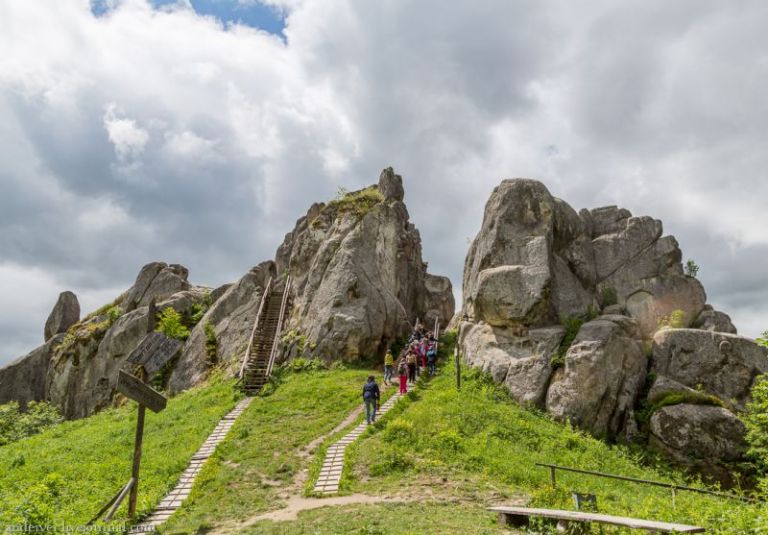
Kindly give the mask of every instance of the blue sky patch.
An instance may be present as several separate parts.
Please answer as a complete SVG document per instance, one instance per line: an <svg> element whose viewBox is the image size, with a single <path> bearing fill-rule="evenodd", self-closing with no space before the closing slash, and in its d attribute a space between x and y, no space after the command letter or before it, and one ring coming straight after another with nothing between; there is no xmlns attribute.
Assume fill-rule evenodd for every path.
<svg viewBox="0 0 768 535"><path fill-rule="evenodd" d="M284 15L277 9L263 4L255 0L191 0L191 4L196 12L202 15L213 16L226 23L238 23L257 28L284 38L283 32L285 25ZM107 0L91 0L91 9L95 16L100 16L109 11L111 2ZM150 0L155 7L160 7L176 3L176 0Z"/></svg>

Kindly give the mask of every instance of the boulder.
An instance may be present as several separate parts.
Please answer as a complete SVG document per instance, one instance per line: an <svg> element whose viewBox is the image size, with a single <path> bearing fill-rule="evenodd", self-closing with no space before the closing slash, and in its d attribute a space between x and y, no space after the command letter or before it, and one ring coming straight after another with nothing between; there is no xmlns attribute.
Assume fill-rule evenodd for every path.
<svg viewBox="0 0 768 535"><path fill-rule="evenodd" d="M714 395L742 410L749 398L751 388L757 375L768 372L768 349L757 344L753 340L736 335L691 329L662 329L653 337L653 371L690 388L701 388L706 392Z"/></svg>
<svg viewBox="0 0 768 535"><path fill-rule="evenodd" d="M506 265L483 270L479 273L472 297L475 316L493 325L503 327L522 323L533 324L539 321L549 312L547 298L549 293L550 273L546 266L534 266Z"/></svg>
<svg viewBox="0 0 768 535"><path fill-rule="evenodd" d="M650 422L650 437L652 445L677 461L688 464L695 460L704 461L708 463L731 462L740 460L746 450L745 436L746 432L745 426L734 414L722 407L690 404L679 404L661 408L652 415Z"/></svg>
<svg viewBox="0 0 768 535"><path fill-rule="evenodd" d="M44 330L44 339L47 343L54 335L65 332L80 319L80 306L77 297L73 292L65 291L60 294L54 307L47 319Z"/></svg>
<svg viewBox="0 0 768 535"><path fill-rule="evenodd" d="M552 370L551 360L563 337L565 329L559 326L539 329L521 330L510 328L502 328L483 323L462 322L458 342L462 348L462 353L467 363L488 373L498 382L504 384L514 398L522 404L543 407L544 398Z"/></svg>
<svg viewBox="0 0 768 535"><path fill-rule="evenodd" d="M685 326L689 326L702 310L706 300L705 292L699 281L690 277L674 275L645 279L640 283L641 288L627 298L625 307L629 314L637 319L644 337L649 338L659 329L664 318L679 310L683 312L683 322Z"/></svg>
<svg viewBox="0 0 768 535"><path fill-rule="evenodd" d="M715 310L707 304L704 309L692 324L691 327L697 329L734 334L737 334L737 330L731 320L730 316L722 312Z"/></svg>
<svg viewBox="0 0 768 535"><path fill-rule="evenodd" d="M424 278L425 296L425 314L423 320L424 324L431 329L436 320L440 323L442 330L446 329L455 312L455 299L453 293L451 281L447 277L434 275L426 273Z"/></svg>
<svg viewBox="0 0 768 535"><path fill-rule="evenodd" d="M125 311L130 311L140 306L147 306L152 299L159 301L167 298L176 293L191 288L188 279L188 270L183 266L176 264L169 265L161 262L154 262L143 266L133 286L128 291L121 304Z"/></svg>
<svg viewBox="0 0 768 535"><path fill-rule="evenodd" d="M652 404L656 403L668 396L672 394L687 394L692 396L697 394L699 392L680 383L662 375L656 377L647 395L647 401Z"/></svg>
<svg viewBox="0 0 768 535"><path fill-rule="evenodd" d="M613 437L619 435L633 417L633 406L646 376L647 360L640 343L636 338L637 326L630 318L623 316L603 316L584 324L566 354L563 367L557 370L553 376L546 397L546 409L560 420L566 420L598 436Z"/></svg>
<svg viewBox="0 0 768 535"><path fill-rule="evenodd" d="M603 280L625 265L647 248L651 246L662 236L662 222L644 215L643 217L631 217L623 221L624 226L613 233L601 235L593 240L593 246L597 276L598 280Z"/></svg>

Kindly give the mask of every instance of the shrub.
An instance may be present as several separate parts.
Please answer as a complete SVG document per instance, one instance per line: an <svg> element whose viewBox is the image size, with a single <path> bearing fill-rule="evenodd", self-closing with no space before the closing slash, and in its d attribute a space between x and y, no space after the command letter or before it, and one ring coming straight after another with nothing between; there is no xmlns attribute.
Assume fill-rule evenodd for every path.
<svg viewBox="0 0 768 535"><path fill-rule="evenodd" d="M204 326L205 337L206 339L205 344L205 348L208 359L208 363L212 365L217 362L218 354L218 342L216 336L214 325L210 322L206 322Z"/></svg>
<svg viewBox="0 0 768 535"><path fill-rule="evenodd" d="M612 287L602 287L600 294L600 305L604 308L608 306L614 305L618 303L618 297L616 289Z"/></svg>
<svg viewBox="0 0 768 535"><path fill-rule="evenodd" d="M669 315L662 316L658 321L658 328L681 328L685 327L685 311L678 309L672 311Z"/></svg>
<svg viewBox="0 0 768 535"><path fill-rule="evenodd" d="M765 347L768 347L768 330L762 333L760 337L758 337L755 341L756 343Z"/></svg>
<svg viewBox="0 0 768 535"><path fill-rule="evenodd" d="M190 333L189 329L183 323L182 315L172 307L168 307L158 314L158 323L156 331L161 332L170 338L172 338L183 341L189 337Z"/></svg>
<svg viewBox="0 0 768 535"><path fill-rule="evenodd" d="M337 214L349 213L353 214L359 219L366 215L372 208L384 200L383 196L379 191L377 186L373 186L354 192L349 192L343 188L339 188L336 199L329 202L327 207L336 211Z"/></svg>
<svg viewBox="0 0 768 535"><path fill-rule="evenodd" d="M401 418L396 418L390 422L382 436L383 439L388 442L397 442L405 444L411 444L413 441L416 434L412 422Z"/></svg>
<svg viewBox="0 0 768 535"><path fill-rule="evenodd" d="M283 367L286 371L294 373L309 372L317 371L327 369L327 364L323 361L319 359L308 359L300 357L289 361L283 364Z"/></svg>
<svg viewBox="0 0 768 535"><path fill-rule="evenodd" d="M123 315L124 311L120 306L115 305L106 310L106 314L110 322L113 323Z"/></svg>
<svg viewBox="0 0 768 535"><path fill-rule="evenodd" d="M584 322L582 318L578 316L569 316L562 321L562 324L566 331L562 340L557 350L551 359L551 364L553 368L557 368L563 365L566 353L572 344L580 329Z"/></svg>
<svg viewBox="0 0 768 535"><path fill-rule="evenodd" d="M28 403L26 412L21 411L18 402L11 402L0 406L0 445L7 444L38 433L50 426L63 421L57 408L46 403L32 401Z"/></svg>
<svg viewBox="0 0 768 535"><path fill-rule="evenodd" d="M757 463L764 476L768 471L768 374L757 377L751 391L751 400L747 405L743 420L747 428L747 434L746 439L749 446L748 453Z"/></svg>
<svg viewBox="0 0 768 535"><path fill-rule="evenodd" d="M699 267L693 259L688 259L685 265L684 269L685 271L685 275L692 277L696 277L699 271Z"/></svg>

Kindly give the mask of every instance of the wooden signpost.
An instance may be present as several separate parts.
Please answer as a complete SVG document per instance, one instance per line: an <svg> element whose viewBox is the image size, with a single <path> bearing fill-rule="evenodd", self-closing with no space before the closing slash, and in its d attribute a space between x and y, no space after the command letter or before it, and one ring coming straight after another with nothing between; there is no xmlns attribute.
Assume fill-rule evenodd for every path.
<svg viewBox="0 0 768 535"><path fill-rule="evenodd" d="M139 472L141 459L145 413L146 407L156 413L161 411L167 406L167 398L146 384L144 380L163 368L168 361L178 352L182 345L180 341L172 339L159 332L150 332L145 337L128 357L127 362L141 367L138 377L119 369L116 390L131 399L138 403L138 411L131 479L96 515L89 524L95 521L109 508L105 521L109 521L129 491L128 512L129 518L135 515L138 491Z"/></svg>
<svg viewBox="0 0 768 535"><path fill-rule="evenodd" d="M168 337L162 333L158 332L151 332L144 338L133 352L127 357L127 362L143 366L145 373L149 376L160 370L178 351L182 347L182 342Z"/></svg>

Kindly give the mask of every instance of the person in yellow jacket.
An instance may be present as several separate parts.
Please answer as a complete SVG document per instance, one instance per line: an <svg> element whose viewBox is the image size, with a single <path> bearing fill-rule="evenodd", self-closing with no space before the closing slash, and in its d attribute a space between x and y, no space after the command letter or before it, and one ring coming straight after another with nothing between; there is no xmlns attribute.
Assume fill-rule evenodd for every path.
<svg viewBox="0 0 768 535"><path fill-rule="evenodd" d="M392 375L393 377L394 359L392 353L388 350L384 358L384 379L383 381L385 385L391 385Z"/></svg>

